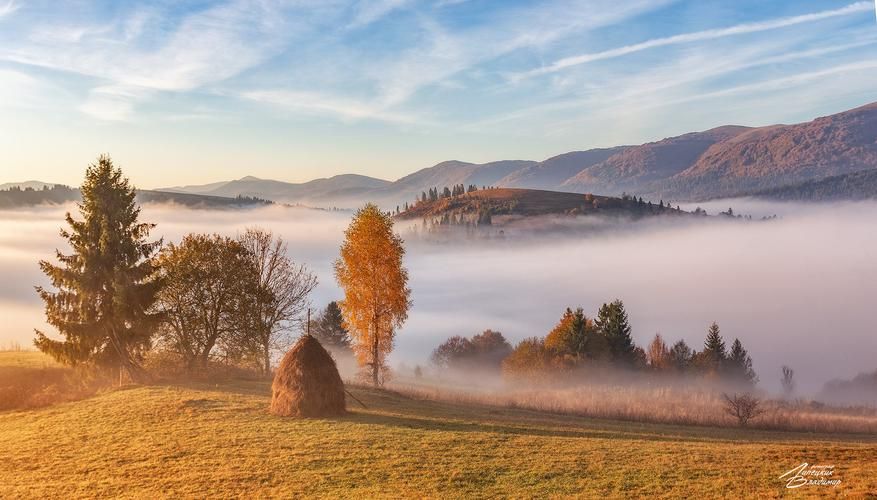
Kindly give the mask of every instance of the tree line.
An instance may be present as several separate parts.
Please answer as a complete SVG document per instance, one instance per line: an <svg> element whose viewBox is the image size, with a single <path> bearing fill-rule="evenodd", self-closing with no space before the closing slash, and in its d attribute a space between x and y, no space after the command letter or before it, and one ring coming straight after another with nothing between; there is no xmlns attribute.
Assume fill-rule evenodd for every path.
<svg viewBox="0 0 877 500"><path fill-rule="evenodd" d="M489 330L470 339L458 336L452 337L434 349L431 360L440 369L486 369L501 373L507 378L520 380L543 381L558 379L579 369L593 367L610 367L628 370L704 377L750 387L755 385L758 379L752 367L752 359L739 339L735 339L728 350L717 323L710 324L701 351L694 350L681 339L669 347L660 334L656 335L645 349L636 345L631 335L632 330L623 302L617 300L601 305L595 318L587 317L582 308L566 309L555 327L544 337L525 338L513 348L500 333Z"/></svg>
<svg viewBox="0 0 877 500"><path fill-rule="evenodd" d="M264 229L249 228L235 238L216 234L187 234L178 244L148 239L155 225L141 222L134 189L107 155L88 167L78 206L81 219L66 214L67 229L60 230L72 249L71 253L56 252L57 263L41 260L40 265L53 287L35 287L45 304L46 321L58 330L61 340L36 330L35 346L65 364L120 368L135 382L147 378L142 362L150 351L172 352L189 372L207 368L212 359L255 367L264 374L270 374L272 355L287 348L301 330L311 332L331 348L353 351L376 384L384 379L386 354L391 350L395 331L404 321L410 304L406 270L401 266L403 251L401 239L392 232L392 218L371 204L355 213L334 269L337 279L345 293L345 300L332 303L309 324L303 317L318 279L307 267L292 260L285 240Z"/></svg>

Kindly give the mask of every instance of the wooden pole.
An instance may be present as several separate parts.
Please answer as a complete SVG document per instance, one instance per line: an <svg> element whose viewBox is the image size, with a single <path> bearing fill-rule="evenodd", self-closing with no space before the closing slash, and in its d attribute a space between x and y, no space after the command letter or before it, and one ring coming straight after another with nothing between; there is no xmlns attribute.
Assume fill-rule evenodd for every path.
<svg viewBox="0 0 877 500"><path fill-rule="evenodd" d="M306 332L307 336L310 336L310 322L311 324L310 315L311 310L310 307L307 310L307 315Z"/></svg>

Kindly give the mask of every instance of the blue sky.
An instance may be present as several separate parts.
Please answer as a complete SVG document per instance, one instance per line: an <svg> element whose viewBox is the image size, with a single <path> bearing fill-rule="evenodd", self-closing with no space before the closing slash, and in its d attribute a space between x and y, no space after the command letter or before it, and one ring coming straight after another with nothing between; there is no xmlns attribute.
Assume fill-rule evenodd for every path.
<svg viewBox="0 0 877 500"><path fill-rule="evenodd" d="M642 142L725 124L761 125L802 121L877 100L877 22L872 1L546 0L540 2L463 0L377 0L373 1L293 0L158 2L0 0L0 182L31 179L78 184L87 162L108 151L139 187L155 187L223 180L249 175L295 181L352 172L392 179L443 160L542 159L565 151Z"/></svg>

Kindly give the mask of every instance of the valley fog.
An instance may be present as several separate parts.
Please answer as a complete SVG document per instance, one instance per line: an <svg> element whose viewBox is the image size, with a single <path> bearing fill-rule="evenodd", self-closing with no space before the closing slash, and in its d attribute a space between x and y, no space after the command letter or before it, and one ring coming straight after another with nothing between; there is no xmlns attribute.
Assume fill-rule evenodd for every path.
<svg viewBox="0 0 877 500"><path fill-rule="evenodd" d="M846 378L877 368L873 355L877 350L873 310L877 284L877 202L806 206L735 200L722 200L700 205L712 214L731 206L736 212L756 216L779 214L782 218L771 221L710 220L692 224L669 221L638 224L633 229L596 235L544 236L497 241L433 244L409 238L405 263L409 270L413 304L407 322L398 333L391 363L427 364L431 350L451 335L471 336L489 328L503 333L512 344L526 337L547 335L566 307L580 306L592 317L602 303L619 297L626 304L637 345L644 346L659 332L669 344L683 338L692 348L701 349L710 321L718 321L727 345L738 337L750 353L762 388L775 392L779 387L780 365L791 365L801 393L813 393L832 378ZM187 232L215 232L234 236L248 226L266 227L287 240L292 258L309 266L321 280L311 299L316 309L341 296L331 269L351 213L280 207L222 211L193 210L172 206L144 205L141 220L158 224L152 235L176 242ZM0 347L13 342L30 347L33 328L48 329L33 285L48 285L36 261L52 258L55 247L66 251L58 234L66 210L76 211L72 205L0 212Z"/></svg>

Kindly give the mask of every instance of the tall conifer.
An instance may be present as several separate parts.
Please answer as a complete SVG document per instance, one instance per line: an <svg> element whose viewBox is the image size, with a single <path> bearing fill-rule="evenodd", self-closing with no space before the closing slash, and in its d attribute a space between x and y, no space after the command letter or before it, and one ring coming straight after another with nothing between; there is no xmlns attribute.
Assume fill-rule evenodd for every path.
<svg viewBox="0 0 877 500"><path fill-rule="evenodd" d="M62 362L68 364L88 364L121 367L136 381L143 374L138 361L147 347L160 319L151 309L161 285L156 275L152 258L161 241L148 242L147 238L154 225L138 222L140 209L135 202L135 190L108 156L102 155L96 164L89 165L81 191L82 201L77 205L83 220L76 220L68 213L65 218L70 230L61 229L61 236L68 240L72 253L66 254L56 250L58 265L42 260L39 265L57 291L35 287L45 303L47 322L58 330L63 340L53 339L36 330L35 346Z"/></svg>

